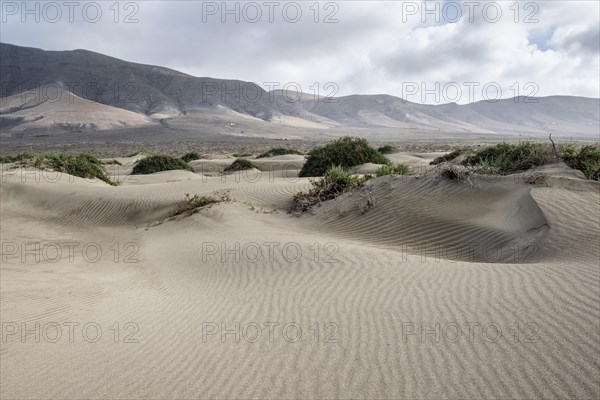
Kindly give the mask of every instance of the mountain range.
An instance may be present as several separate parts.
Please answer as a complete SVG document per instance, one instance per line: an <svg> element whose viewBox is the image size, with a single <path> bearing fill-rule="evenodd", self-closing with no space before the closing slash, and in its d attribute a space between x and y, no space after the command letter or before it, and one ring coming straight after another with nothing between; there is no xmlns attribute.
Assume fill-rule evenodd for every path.
<svg viewBox="0 0 600 400"><path fill-rule="evenodd" d="M366 133L384 131L401 139L404 134L435 133L501 135L545 135L550 132L559 136L597 136L599 131L600 99L569 96L556 96L533 98L520 97L495 101L482 101L461 105L452 103L435 105L419 104L389 95L357 95L329 98L278 90L268 92L254 83L235 80L196 77L164 67L133 63L86 50L48 51L0 43L0 81L2 98L0 104L0 133L3 137L41 131L50 133L73 132L119 131L130 128L151 127L160 129L175 128L198 132L205 130L230 135L288 135L335 134L359 130Z"/></svg>

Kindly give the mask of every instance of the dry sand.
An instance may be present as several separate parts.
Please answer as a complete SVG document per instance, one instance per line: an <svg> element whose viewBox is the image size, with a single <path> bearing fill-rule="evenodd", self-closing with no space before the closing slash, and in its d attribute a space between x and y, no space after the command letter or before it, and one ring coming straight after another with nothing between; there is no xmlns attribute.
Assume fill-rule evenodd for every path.
<svg viewBox="0 0 600 400"><path fill-rule="evenodd" d="M550 399L595 399L600 395L599 286L600 227L599 186L560 164L548 167L548 185L528 186L514 177L475 179L472 185L426 177L384 177L370 182L366 190L347 194L301 217L287 214L293 193L310 187L308 180L294 177L302 158L288 156L258 161L264 171L220 176L218 167L229 160L204 160L193 163L196 173L179 171L130 177L132 159L123 159L124 167L110 166L122 185L114 187L61 174L4 171L0 193L2 246L1 289L1 398L243 398ZM211 206L191 216L154 225L189 194L209 195L228 188L234 201ZM428 162L434 155L404 154L392 156L396 161Z"/></svg>

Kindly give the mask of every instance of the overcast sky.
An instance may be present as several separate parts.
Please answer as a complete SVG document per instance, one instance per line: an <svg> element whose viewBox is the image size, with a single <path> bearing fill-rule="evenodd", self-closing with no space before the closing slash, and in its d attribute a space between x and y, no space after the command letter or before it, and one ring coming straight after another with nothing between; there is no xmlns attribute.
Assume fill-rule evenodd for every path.
<svg viewBox="0 0 600 400"><path fill-rule="evenodd" d="M398 1L276 2L228 2L226 7L233 12L227 14L221 2L179 1L153 1L119 2L109 1L64 3L28 2L25 10L22 2L1 0L2 22L0 29L2 42L51 50L87 49L130 61L169 67L193 75L251 81L268 88L274 82L312 92L318 87L320 95L377 94L386 93L423 103L466 102L499 96L505 98L517 95L570 95L600 97L599 71L600 67L600 10L598 1L480 2L402 2Z"/></svg>

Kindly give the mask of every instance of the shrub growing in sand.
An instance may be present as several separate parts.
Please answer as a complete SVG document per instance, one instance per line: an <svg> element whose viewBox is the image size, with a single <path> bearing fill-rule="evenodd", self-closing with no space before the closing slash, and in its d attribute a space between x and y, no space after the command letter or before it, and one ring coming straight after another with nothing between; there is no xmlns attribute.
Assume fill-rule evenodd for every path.
<svg viewBox="0 0 600 400"><path fill-rule="evenodd" d="M332 166L326 172L323 178L316 180L311 180L312 188L307 192L299 192L294 195L295 206L293 211L299 213L309 211L315 205L325 201L333 199L356 188L361 187L372 177L369 175L361 177L353 175L341 166Z"/></svg>
<svg viewBox="0 0 600 400"><path fill-rule="evenodd" d="M366 139L346 136L331 142L322 147L316 148L309 152L307 160L299 174L300 177L308 177L323 176L331 166L339 166L343 168L349 168L366 163L383 164L388 165L392 162L374 148L369 145Z"/></svg>
<svg viewBox="0 0 600 400"><path fill-rule="evenodd" d="M395 165L383 165L376 170L376 176L379 177L389 175L410 175L410 167L404 164L399 163Z"/></svg>
<svg viewBox="0 0 600 400"><path fill-rule="evenodd" d="M278 147L276 148L272 148L269 150L257 156L257 158L263 158L276 156L287 155L302 155L302 153L296 150L289 148Z"/></svg>
<svg viewBox="0 0 600 400"><path fill-rule="evenodd" d="M597 181L600 180L600 146L587 145L580 148L579 151L572 145L565 145L561 150L561 159L570 167L582 171L588 179Z"/></svg>
<svg viewBox="0 0 600 400"><path fill-rule="evenodd" d="M0 156L0 163L11 163L20 162L26 160L31 159L33 156L27 153L22 153L15 156Z"/></svg>
<svg viewBox="0 0 600 400"><path fill-rule="evenodd" d="M231 165L224 169L224 172L233 172L252 169L258 169L258 167L251 161L247 159L243 158L237 158Z"/></svg>
<svg viewBox="0 0 600 400"><path fill-rule="evenodd" d="M377 151L382 154L388 154L397 153L399 150L399 148L395 146L391 145L385 145L383 146L378 148Z"/></svg>
<svg viewBox="0 0 600 400"><path fill-rule="evenodd" d="M504 175L527 170L539 166L549 163L553 158L552 152L549 145L525 141L517 144L502 143L479 150L465 159L462 164L468 166L474 167L477 173L495 173Z"/></svg>
<svg viewBox="0 0 600 400"><path fill-rule="evenodd" d="M166 155L153 155L139 160L135 163L132 174L150 174L158 172L174 170L181 170L194 171L193 168L184 161L178 158Z"/></svg>
<svg viewBox="0 0 600 400"><path fill-rule="evenodd" d="M89 154L85 154L73 155L61 153L42 153L32 157L32 163L34 167L42 169L49 169L60 172L87 179L99 179L111 185L116 185L116 183L112 182L108 176L99 159Z"/></svg>
<svg viewBox="0 0 600 400"><path fill-rule="evenodd" d="M198 160L202 158L202 156L198 153L193 151L193 152L186 153L186 154L181 157L182 160L187 163L191 161Z"/></svg>

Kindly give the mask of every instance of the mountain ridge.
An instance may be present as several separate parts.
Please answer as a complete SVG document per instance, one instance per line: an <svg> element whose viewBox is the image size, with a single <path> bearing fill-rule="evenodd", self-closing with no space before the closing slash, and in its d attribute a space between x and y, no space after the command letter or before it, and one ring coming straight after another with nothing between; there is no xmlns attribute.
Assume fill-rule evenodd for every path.
<svg viewBox="0 0 600 400"><path fill-rule="evenodd" d="M15 95L41 88L46 91L58 87L81 98L114 108L113 112L122 116L118 108L144 116L148 124L173 124L187 129L202 128L210 118L212 126L229 118L234 127L237 121L252 120L257 131L262 130L261 126L284 130L290 127L333 131L348 128L369 130L397 129L399 133L411 131L456 132L491 134L537 135L550 132L560 135L595 135L599 131L600 99L563 95L535 98L517 97L493 102L485 100L461 105L452 103L430 105L411 102L389 94L362 95L358 94L330 98L300 92L294 102L281 90L267 91L255 83L232 79L197 77L165 67L135 63L87 50L51 51L0 43L0 77L2 101L0 108L0 131L26 131L31 128L27 119L22 120L6 104L9 96L14 109ZM74 109L73 120L93 126L94 114L80 115ZM223 126L223 132L228 134L232 125ZM30 119L36 119L35 110L31 110ZM60 126L69 125L69 121L60 121ZM48 129L61 128L50 123ZM103 113L104 124L108 114Z"/></svg>

